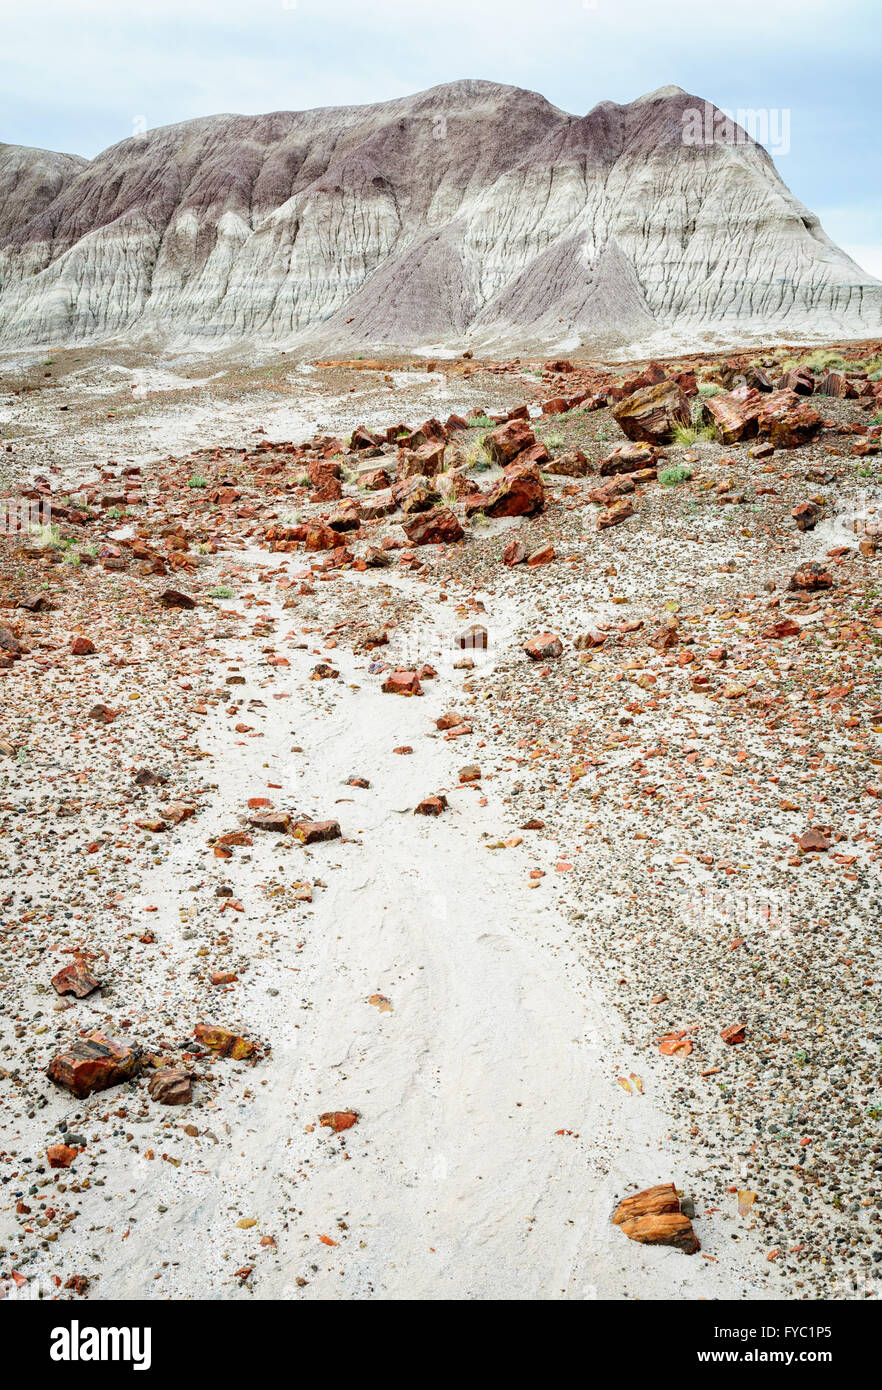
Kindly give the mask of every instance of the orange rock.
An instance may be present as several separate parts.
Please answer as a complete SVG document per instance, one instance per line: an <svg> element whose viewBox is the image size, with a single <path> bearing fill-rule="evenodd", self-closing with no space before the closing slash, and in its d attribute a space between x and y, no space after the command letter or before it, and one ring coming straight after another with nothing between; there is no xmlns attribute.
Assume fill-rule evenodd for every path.
<svg viewBox="0 0 882 1390"><path fill-rule="evenodd" d="M112 1041L99 1032L93 1032L83 1039L77 1039L67 1050L56 1055L47 1069L49 1079L62 1086L80 1099L129 1079L134 1073L139 1063L139 1051L131 1045Z"/></svg>
<svg viewBox="0 0 882 1390"><path fill-rule="evenodd" d="M644 1190L620 1202L612 1217L612 1222L620 1227L629 1238L640 1243L672 1245L688 1255L700 1251L700 1244L695 1234L690 1220L681 1211L676 1189L672 1182Z"/></svg>
<svg viewBox="0 0 882 1390"><path fill-rule="evenodd" d="M255 1050L255 1044L227 1029L218 1026L200 1023L194 1030L194 1037L205 1046L223 1056L229 1056L236 1060L242 1060L252 1056Z"/></svg>
<svg viewBox="0 0 882 1390"><path fill-rule="evenodd" d="M77 1156L79 1150L64 1144L50 1146L46 1152L50 1168L55 1169L64 1169L69 1168Z"/></svg>
<svg viewBox="0 0 882 1390"><path fill-rule="evenodd" d="M320 1126L332 1128L335 1133L339 1133L349 1129L357 1123L359 1117L358 1112L346 1110L342 1111L325 1112L320 1117Z"/></svg>

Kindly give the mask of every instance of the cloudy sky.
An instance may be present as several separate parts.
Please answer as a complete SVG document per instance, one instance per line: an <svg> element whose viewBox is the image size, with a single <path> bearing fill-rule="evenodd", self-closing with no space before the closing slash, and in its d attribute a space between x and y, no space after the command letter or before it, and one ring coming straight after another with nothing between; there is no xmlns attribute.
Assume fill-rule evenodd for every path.
<svg viewBox="0 0 882 1390"><path fill-rule="evenodd" d="M882 140L880 136L882 45L879 0L748 0L719 4L707 0L371 0L154 0L134 6L106 0L0 0L3 70L0 94L0 141L93 155L135 131L221 111L252 113L383 100L463 77L484 78L537 90L566 111L583 114L601 99L623 102L671 82L730 111L767 111L771 151L783 178L799 198L819 215L827 232L869 270L882 278Z"/></svg>

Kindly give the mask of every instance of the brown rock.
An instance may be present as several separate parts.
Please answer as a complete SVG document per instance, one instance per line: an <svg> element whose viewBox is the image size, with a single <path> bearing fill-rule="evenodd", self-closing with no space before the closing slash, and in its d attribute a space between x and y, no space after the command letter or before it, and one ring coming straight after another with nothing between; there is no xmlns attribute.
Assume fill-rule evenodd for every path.
<svg viewBox="0 0 882 1390"><path fill-rule="evenodd" d="M419 696L423 693L417 672L400 670L390 673L384 681L381 687L382 693L394 693L407 696Z"/></svg>
<svg viewBox="0 0 882 1390"><path fill-rule="evenodd" d="M538 468L534 463L521 466L516 464L506 470L504 476L489 493L468 497L465 502L466 515L470 516L479 511L490 517L532 515L542 511L545 504L545 490Z"/></svg>
<svg viewBox="0 0 882 1390"><path fill-rule="evenodd" d="M506 546L503 553L503 563L509 566L517 565L527 560L527 550L523 542L514 537Z"/></svg>
<svg viewBox="0 0 882 1390"><path fill-rule="evenodd" d="M88 718L94 722L108 724L114 720L118 712L103 703L98 703L89 710Z"/></svg>
<svg viewBox="0 0 882 1390"><path fill-rule="evenodd" d="M603 530L622 523L635 514L635 508L629 498L622 498L614 503L608 508L600 512L597 519L597 530Z"/></svg>
<svg viewBox="0 0 882 1390"><path fill-rule="evenodd" d="M833 584L832 576L817 562L807 562L794 572L787 587L791 590L800 590L810 592L831 588Z"/></svg>
<svg viewBox="0 0 882 1390"><path fill-rule="evenodd" d="M359 485L370 491L377 491L388 488L391 482L391 478L388 472L382 468L373 468L360 473L357 480Z"/></svg>
<svg viewBox="0 0 882 1390"><path fill-rule="evenodd" d="M730 445L745 439L755 437L758 429L758 418L765 399L760 390L742 385L729 393L720 393L703 401L702 410L704 419L715 427L717 438L725 445Z"/></svg>
<svg viewBox="0 0 882 1390"><path fill-rule="evenodd" d="M545 470L548 474L572 477L583 477L587 474L589 466L586 456L580 449L576 448L551 459L545 465Z"/></svg>
<svg viewBox="0 0 882 1390"><path fill-rule="evenodd" d="M797 396L790 390L780 390L765 398L758 417L759 434L767 439L777 448L794 448L809 442L821 428L821 418L816 410L799 402Z"/></svg>
<svg viewBox="0 0 882 1390"><path fill-rule="evenodd" d="M815 852L825 852L829 850L830 843L825 834L817 828L809 828L797 841L799 849L804 853Z"/></svg>
<svg viewBox="0 0 882 1390"><path fill-rule="evenodd" d="M76 1039L68 1049L57 1054L49 1065L46 1073L50 1080L63 1087L81 1100L95 1091L101 1091L128 1080L134 1075L139 1063L139 1051L131 1044L112 1041L100 1032L93 1032L83 1039Z"/></svg>
<svg viewBox="0 0 882 1390"><path fill-rule="evenodd" d="M248 824L258 830L280 833L286 833L290 827L291 821L287 812L270 809L256 812L248 816Z"/></svg>
<svg viewBox="0 0 882 1390"><path fill-rule="evenodd" d="M700 1244L694 1232L690 1219L681 1212L676 1190L672 1183L651 1188L621 1201L611 1219L631 1239L641 1243L672 1245L688 1255L700 1251Z"/></svg>
<svg viewBox="0 0 882 1390"><path fill-rule="evenodd" d="M192 597L179 591L171 589L167 589L160 596L160 603L166 608L189 609L195 608L196 602Z"/></svg>
<svg viewBox="0 0 882 1390"><path fill-rule="evenodd" d="M426 816L438 816L446 809L448 804L445 796L439 794L427 797L420 801L414 810L414 814Z"/></svg>
<svg viewBox="0 0 882 1390"><path fill-rule="evenodd" d="M746 1033L746 1025L742 1023L738 1023L726 1027L721 1030L720 1035L721 1039L728 1045L732 1046L741 1044L745 1041Z"/></svg>
<svg viewBox="0 0 882 1390"><path fill-rule="evenodd" d="M441 506L425 512L401 523L410 544L417 546L429 544L440 544L451 543L461 540L464 534L458 518L450 508Z"/></svg>
<svg viewBox="0 0 882 1390"><path fill-rule="evenodd" d="M613 415L626 437L631 440L659 444L672 442L676 425L688 426L690 422L690 407L688 398L677 382L665 380L653 385L644 387L627 396L613 408Z"/></svg>
<svg viewBox="0 0 882 1390"><path fill-rule="evenodd" d="M86 971L81 960L75 960L56 973L51 980L52 985L58 995L72 994L79 998L86 997L101 987L101 982Z"/></svg>
<svg viewBox="0 0 882 1390"><path fill-rule="evenodd" d="M317 821L302 819L293 824L292 833L295 839L304 844L310 844L333 840L342 837L339 822L335 820Z"/></svg>
<svg viewBox="0 0 882 1390"><path fill-rule="evenodd" d="M502 424L483 437L482 446L492 463L503 466L510 463L525 449L534 445L536 441L534 433L528 422L521 419L515 419Z"/></svg>
<svg viewBox="0 0 882 1390"><path fill-rule="evenodd" d="M557 634L545 632L530 638L525 644L523 649L531 660L550 659L560 657L563 651L563 645L560 638Z"/></svg>
<svg viewBox="0 0 882 1390"><path fill-rule="evenodd" d="M326 523L315 518L306 524L304 543L306 552L318 552L336 549L340 542L337 532Z"/></svg>
<svg viewBox="0 0 882 1390"><path fill-rule="evenodd" d="M71 641L70 652L73 655L83 655L92 654L96 651L95 644L88 638L84 636L77 636Z"/></svg>
<svg viewBox="0 0 882 1390"><path fill-rule="evenodd" d="M808 501L797 504L791 511L791 515L796 521L798 529L802 532L813 530L821 516L821 508L815 503Z"/></svg>
<svg viewBox="0 0 882 1390"><path fill-rule="evenodd" d="M611 476L632 473L640 469L653 466L656 462L658 450L647 443L629 442L613 449L611 453L601 461L599 472L600 476Z"/></svg>
<svg viewBox="0 0 882 1390"><path fill-rule="evenodd" d="M180 1105L189 1104L192 1100L192 1074L181 1067L170 1067L158 1070L152 1074L148 1082L148 1091L152 1099L163 1105Z"/></svg>
<svg viewBox="0 0 882 1390"><path fill-rule="evenodd" d="M485 650L488 645L488 633L486 627L479 624L473 624L458 634L455 639L456 646L462 649L478 649Z"/></svg>
<svg viewBox="0 0 882 1390"><path fill-rule="evenodd" d="M529 567L536 567L553 561L555 557L554 545L547 541L543 546L539 547L528 556L527 563Z"/></svg>
<svg viewBox="0 0 882 1390"><path fill-rule="evenodd" d="M24 649L13 634L8 627L0 626L0 649L14 659L22 655Z"/></svg>

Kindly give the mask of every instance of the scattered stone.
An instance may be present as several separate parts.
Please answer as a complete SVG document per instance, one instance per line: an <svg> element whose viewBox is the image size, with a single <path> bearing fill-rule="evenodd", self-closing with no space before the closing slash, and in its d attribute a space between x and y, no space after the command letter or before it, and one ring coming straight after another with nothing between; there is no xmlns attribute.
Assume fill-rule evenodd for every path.
<svg viewBox="0 0 882 1390"><path fill-rule="evenodd" d="M92 1032L85 1038L76 1040L65 1050L57 1054L50 1063L46 1074L51 1080L80 1099L131 1079L138 1067L140 1058L139 1050L129 1043L112 1041L100 1032Z"/></svg>
<svg viewBox="0 0 882 1390"><path fill-rule="evenodd" d="M691 1221L681 1210L676 1188L672 1182L649 1188L621 1201L612 1216L613 1223L619 1226L628 1237L640 1243L670 1245L688 1255L700 1251L700 1243L695 1235Z"/></svg>

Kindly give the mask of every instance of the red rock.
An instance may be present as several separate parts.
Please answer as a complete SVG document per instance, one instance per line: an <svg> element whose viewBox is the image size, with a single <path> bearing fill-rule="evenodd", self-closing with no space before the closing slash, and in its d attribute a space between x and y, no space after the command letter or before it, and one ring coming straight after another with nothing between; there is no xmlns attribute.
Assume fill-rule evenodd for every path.
<svg viewBox="0 0 882 1390"><path fill-rule="evenodd" d="M535 567L551 562L555 557L555 551L552 544L548 542L534 551L528 556L527 561L528 566Z"/></svg>
<svg viewBox="0 0 882 1390"><path fill-rule="evenodd" d="M358 474L358 484L370 491L378 491L389 487L391 482L390 475L382 468L375 468Z"/></svg>
<svg viewBox="0 0 882 1390"><path fill-rule="evenodd" d="M796 521L798 529L803 532L813 530L821 516L821 508L815 503L807 501L796 505L791 511L791 515Z"/></svg>
<svg viewBox="0 0 882 1390"><path fill-rule="evenodd" d="M588 495L589 501L605 508L609 507L619 498L635 491L635 474L613 476L608 482L597 488L591 490Z"/></svg>
<svg viewBox="0 0 882 1390"><path fill-rule="evenodd" d="M517 565L527 560L527 550L522 541L514 538L507 544L503 553L503 563L509 566Z"/></svg>
<svg viewBox="0 0 882 1390"><path fill-rule="evenodd" d="M463 767L459 770L458 779L461 784L466 784L480 780L482 776L480 767L476 764L471 764Z"/></svg>
<svg viewBox="0 0 882 1390"><path fill-rule="evenodd" d="M440 496L425 477L418 474L392 486L392 495L398 506L408 515L432 509L440 502Z"/></svg>
<svg viewBox="0 0 882 1390"><path fill-rule="evenodd" d="M545 443L540 440L519 453L511 466L516 466L520 467L529 464L535 464L538 468L548 464L551 459L551 455Z"/></svg>
<svg viewBox="0 0 882 1390"><path fill-rule="evenodd" d="M86 997L101 987L101 982L86 971L81 960L75 960L56 973L51 980L52 985L58 995L72 994L79 998Z"/></svg>
<svg viewBox="0 0 882 1390"><path fill-rule="evenodd" d="M702 407L703 418L715 427L717 437L725 446L756 436L758 429L758 420L765 398L761 392L745 385L727 393L721 393L703 400Z"/></svg>
<svg viewBox="0 0 882 1390"><path fill-rule="evenodd" d="M629 498L622 498L600 512L597 519L597 530L603 530L622 523L635 514L635 508Z"/></svg>
<svg viewBox="0 0 882 1390"><path fill-rule="evenodd" d="M355 450L359 451L368 448L380 446L384 441L381 436L374 434L363 425L359 425L354 429L350 438L350 447Z"/></svg>
<svg viewBox="0 0 882 1390"><path fill-rule="evenodd" d="M302 819L293 824L292 833L295 839L304 844L311 844L333 840L342 837L339 822L335 820L317 821Z"/></svg>
<svg viewBox="0 0 882 1390"><path fill-rule="evenodd" d="M801 403L792 391L782 389L765 398L758 419L759 434L766 438L777 448L793 448L810 442L821 427L822 421L817 411Z"/></svg>
<svg viewBox="0 0 882 1390"><path fill-rule="evenodd" d="M816 828L809 828L797 841L798 847L803 853L816 852L826 852L830 847L830 843L825 834Z"/></svg>
<svg viewBox="0 0 882 1390"><path fill-rule="evenodd" d="M63 1144L51 1145L45 1152L51 1169L66 1169L70 1167L78 1155L79 1149Z"/></svg>
<svg viewBox="0 0 882 1390"><path fill-rule="evenodd" d="M427 797L420 801L414 810L414 814L428 816L438 816L446 809L448 804L445 796L439 794L434 796Z"/></svg>
<svg viewBox="0 0 882 1390"><path fill-rule="evenodd" d="M171 589L166 589L160 596L160 602L164 607L182 609L192 609L196 607L196 602L190 595Z"/></svg>
<svg viewBox="0 0 882 1390"><path fill-rule="evenodd" d="M330 518L328 524L333 530L339 533L357 529L360 522L357 502L353 499L346 499Z"/></svg>
<svg viewBox="0 0 882 1390"><path fill-rule="evenodd" d="M521 419L515 419L499 426L485 435L482 444L484 451L493 463L504 466L512 462L520 452L536 443L535 435L528 422Z"/></svg>
<svg viewBox="0 0 882 1390"><path fill-rule="evenodd" d="M248 817L248 824L258 830L280 833L287 833L291 823L289 814L283 811L269 810L256 812ZM224 842L229 845L230 841L227 836ZM221 841L215 841L216 845Z"/></svg>
<svg viewBox="0 0 882 1390"><path fill-rule="evenodd" d="M93 654L96 650L94 642L90 639L84 636L77 636L71 641L70 651L72 655L82 655Z"/></svg>
<svg viewBox="0 0 882 1390"><path fill-rule="evenodd" d="M688 426L691 418L689 400L677 382L664 380L636 391L613 407L613 415L626 437L631 440L659 444L672 442L676 425Z"/></svg>
<svg viewBox="0 0 882 1390"><path fill-rule="evenodd" d="M320 520L311 520L306 526L304 544L306 552L317 552L333 550L339 545L339 538L337 532L326 523Z"/></svg>
<svg viewBox="0 0 882 1390"><path fill-rule="evenodd" d="M801 632L801 627L799 623L789 617L776 623L763 631L762 636L768 639L780 639L791 636L798 636Z"/></svg>
<svg viewBox="0 0 882 1390"><path fill-rule="evenodd" d="M542 511L545 504L545 490L538 468L535 464L520 465L516 464L507 469L502 479L486 494L477 494L466 499L465 508L468 517L480 511L490 517L532 515Z"/></svg>
<svg viewBox="0 0 882 1390"><path fill-rule="evenodd" d="M580 650L589 650L595 648L603 647L608 639L609 634L605 633L598 629L591 629L576 637L574 644L575 649Z"/></svg>
<svg viewBox="0 0 882 1390"><path fill-rule="evenodd" d="M551 459L545 464L545 472L556 476L585 477L589 468L589 463L584 453L578 447Z"/></svg>
<svg viewBox="0 0 882 1390"><path fill-rule="evenodd" d="M401 479L416 475L422 475L428 478L433 478L444 469L445 439L438 440L432 439L414 449L400 449L399 454L397 476Z"/></svg>
<svg viewBox="0 0 882 1390"><path fill-rule="evenodd" d="M158 1070L152 1074L148 1082L148 1091L152 1099L163 1105L180 1105L189 1104L192 1100L192 1073L180 1067L175 1066Z"/></svg>
<svg viewBox="0 0 882 1390"><path fill-rule="evenodd" d="M546 632L534 636L526 642L523 649L530 659L535 660L556 658L562 655L563 647L560 637L556 634Z"/></svg>
<svg viewBox="0 0 882 1390"><path fill-rule="evenodd" d="M417 546L429 544L440 544L453 543L463 539L463 530L455 514L450 508L441 506L412 517L401 523L410 544Z"/></svg>
<svg viewBox="0 0 882 1390"><path fill-rule="evenodd" d="M566 398L560 397L556 397L548 401L542 403L541 407L543 416L552 416L566 413L568 406L568 402Z"/></svg>
<svg viewBox="0 0 882 1390"><path fill-rule="evenodd" d="M779 389L788 389L802 395L810 395L814 393L814 375L808 367L796 367L784 373L779 384Z"/></svg>
<svg viewBox="0 0 882 1390"><path fill-rule="evenodd" d="M114 720L119 711L114 710L105 704L99 703L91 708L88 714L88 718L94 722L108 724Z"/></svg>
<svg viewBox="0 0 882 1390"><path fill-rule="evenodd" d="M324 1112L320 1117L320 1126L329 1127L336 1133L344 1132L354 1126L359 1118L359 1113L351 1110Z"/></svg>
<svg viewBox="0 0 882 1390"><path fill-rule="evenodd" d="M131 1044L114 1042L99 1032L92 1032L84 1039L76 1039L68 1049L57 1054L50 1063L46 1073L50 1080L63 1087L80 1099L130 1079L139 1065L139 1051Z"/></svg>
<svg viewBox="0 0 882 1390"><path fill-rule="evenodd" d="M645 443L629 442L618 446L600 462L599 476L612 476L620 474L628 474L655 464L659 451L654 447Z"/></svg>
<svg viewBox="0 0 882 1390"><path fill-rule="evenodd" d="M327 502L339 500L343 494L342 485L339 478L339 464L326 459L311 459L308 464L308 474L313 487L312 501L321 502Z"/></svg>
<svg viewBox="0 0 882 1390"><path fill-rule="evenodd" d="M381 689L383 693L394 693L407 696L418 696L423 694L420 682L416 672L401 670L390 673L382 684Z"/></svg>
<svg viewBox="0 0 882 1390"><path fill-rule="evenodd" d="M812 592L830 588L833 584L832 576L817 562L808 562L794 572L787 587L791 590L800 590L808 592Z"/></svg>
<svg viewBox="0 0 882 1390"><path fill-rule="evenodd" d="M746 1025L742 1023L731 1025L722 1029L720 1033L720 1037L726 1044L732 1046L741 1044L745 1041L746 1031Z"/></svg>
<svg viewBox="0 0 882 1390"><path fill-rule="evenodd" d="M642 1243L672 1245L688 1255L700 1251L700 1244L694 1232L690 1219L681 1212L676 1189L672 1182L647 1189L620 1202L611 1219L629 1238Z"/></svg>

